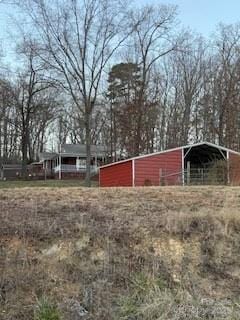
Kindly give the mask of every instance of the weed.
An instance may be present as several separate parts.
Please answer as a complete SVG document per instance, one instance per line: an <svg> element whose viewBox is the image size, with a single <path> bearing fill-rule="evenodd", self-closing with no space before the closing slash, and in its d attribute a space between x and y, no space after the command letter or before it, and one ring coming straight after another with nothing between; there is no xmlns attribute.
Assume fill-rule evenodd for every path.
<svg viewBox="0 0 240 320"><path fill-rule="evenodd" d="M51 302L45 297L43 297L38 301L34 316L34 320L60 320L60 314L56 306L56 305Z"/></svg>

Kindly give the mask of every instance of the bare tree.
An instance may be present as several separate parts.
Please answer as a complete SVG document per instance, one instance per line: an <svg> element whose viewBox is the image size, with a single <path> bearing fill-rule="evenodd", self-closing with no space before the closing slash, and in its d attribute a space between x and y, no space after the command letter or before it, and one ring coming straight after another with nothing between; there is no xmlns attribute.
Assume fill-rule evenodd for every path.
<svg viewBox="0 0 240 320"><path fill-rule="evenodd" d="M18 132L16 120L16 113L14 101L14 86L8 80L4 79L0 79L0 162L4 162L10 159L10 158L15 159L19 156L18 151L17 140Z"/></svg>
<svg viewBox="0 0 240 320"><path fill-rule="evenodd" d="M240 67L240 61L239 57L240 47L240 24L227 26L223 25L219 26L214 45L216 49L216 54L214 57L213 70L214 78L212 90L213 103L212 106L214 110L215 121L215 128L218 138L218 142L221 144L225 144L230 147L234 148L239 146L239 138L235 135L238 131L239 125L238 112L239 114L239 103L240 73L239 75Z"/></svg>
<svg viewBox="0 0 240 320"><path fill-rule="evenodd" d="M182 114L179 119L181 122L181 137L180 144L187 144L189 139L189 135L192 134L195 141L199 139L198 124L198 103L203 85L203 75L205 68L205 58L206 46L204 40L200 37L195 37L192 33L187 33L185 36L185 40L182 45L182 49L173 56L172 63L177 64L175 69L178 75L176 85L178 85L178 91L181 96L181 100L179 104L179 108L182 108Z"/></svg>
<svg viewBox="0 0 240 320"><path fill-rule="evenodd" d="M152 71L161 58L165 56L174 50L176 50L178 46L178 40L174 34L176 22L176 6L161 5L157 6L149 5L133 12L132 11L131 19L137 26L135 29L133 42L134 54L136 63L141 67L141 89L139 93L137 104L138 111L138 115L136 119L137 123L137 127L135 139L135 155L139 154L140 151L142 122L144 113L148 112L148 107L149 103L146 103L149 89L151 90L151 82L153 79Z"/></svg>
<svg viewBox="0 0 240 320"><path fill-rule="evenodd" d="M123 43L132 31L127 27L126 14L126 3L116 0L93 0L83 1L79 0L63 1L52 1L52 2L36 0L35 2L24 1L25 8L31 17L42 46L42 50L39 56L55 73L54 77L58 79L58 83L70 94L76 106L79 113L83 115L84 120L87 159L86 164L86 185L90 187L91 163L91 118L99 93L104 70L117 50Z"/></svg>
<svg viewBox="0 0 240 320"><path fill-rule="evenodd" d="M17 127L20 131L21 140L22 166L23 175L26 177L28 160L29 161L33 160L31 150L30 135L31 137L31 124L41 112L46 114L46 108L44 111L44 105L46 102L46 97L42 97L42 93L51 87L52 83L45 79L44 73L45 71L45 66L41 63L39 61L36 54L36 45L30 41L23 41L18 48L18 54L23 56L24 60L24 65L22 71L19 71L16 82L14 93L14 99L17 112L19 119ZM34 127L38 126L35 122Z"/></svg>

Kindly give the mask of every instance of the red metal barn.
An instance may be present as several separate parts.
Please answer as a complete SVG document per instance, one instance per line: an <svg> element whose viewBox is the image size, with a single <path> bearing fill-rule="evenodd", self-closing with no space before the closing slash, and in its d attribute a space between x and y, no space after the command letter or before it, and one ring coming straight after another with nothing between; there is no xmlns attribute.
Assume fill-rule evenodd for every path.
<svg viewBox="0 0 240 320"><path fill-rule="evenodd" d="M176 148L137 157L117 162L100 167L99 172L99 185L103 187L128 186L144 186L151 185L155 186L164 185L205 184L214 183L222 184L226 183L231 184L240 184L240 153L208 142L203 142Z"/></svg>

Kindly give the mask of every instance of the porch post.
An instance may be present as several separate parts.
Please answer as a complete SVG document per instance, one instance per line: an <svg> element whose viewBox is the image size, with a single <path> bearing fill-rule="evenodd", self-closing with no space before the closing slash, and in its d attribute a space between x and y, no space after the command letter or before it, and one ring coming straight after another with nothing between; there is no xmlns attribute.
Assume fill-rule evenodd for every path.
<svg viewBox="0 0 240 320"><path fill-rule="evenodd" d="M44 180L48 179L47 178L47 160L44 166Z"/></svg>
<svg viewBox="0 0 240 320"><path fill-rule="evenodd" d="M59 179L60 181L62 177L61 174L61 144L60 146L59 159Z"/></svg>

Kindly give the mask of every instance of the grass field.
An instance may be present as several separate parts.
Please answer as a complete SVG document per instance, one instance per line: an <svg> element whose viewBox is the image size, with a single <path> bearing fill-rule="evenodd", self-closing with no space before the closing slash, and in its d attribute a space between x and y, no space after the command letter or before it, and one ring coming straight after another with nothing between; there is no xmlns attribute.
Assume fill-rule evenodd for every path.
<svg viewBox="0 0 240 320"><path fill-rule="evenodd" d="M7 188L33 188L31 187L37 188L41 187L60 188L79 187L84 186L84 181L82 180L56 180L52 179L54 180L31 180L27 181L23 180L13 181L0 181L0 189ZM97 182L96 181L92 181L92 186L97 186Z"/></svg>
<svg viewBox="0 0 240 320"><path fill-rule="evenodd" d="M41 186L36 188L0 189L0 320L16 319L21 320L34 319L34 312L49 304L59 315L55 320L89 319L100 320L182 320L217 319L240 320L240 188L220 187L163 187L91 189L79 187L46 188Z"/></svg>

